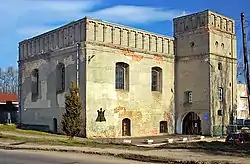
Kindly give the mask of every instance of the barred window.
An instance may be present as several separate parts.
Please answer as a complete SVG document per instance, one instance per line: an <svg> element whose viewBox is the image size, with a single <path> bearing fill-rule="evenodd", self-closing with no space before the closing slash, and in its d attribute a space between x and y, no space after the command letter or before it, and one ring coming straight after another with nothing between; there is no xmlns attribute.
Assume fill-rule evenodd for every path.
<svg viewBox="0 0 250 164"><path fill-rule="evenodd" d="M119 62L117 64L116 62L116 67L115 82L115 88L117 89L128 90L129 76L129 65L127 63Z"/></svg>
<svg viewBox="0 0 250 164"><path fill-rule="evenodd" d="M151 86L151 90L153 91L157 91L161 92L162 90L162 69L158 67L153 67L151 71L152 78L151 81L152 79Z"/></svg>

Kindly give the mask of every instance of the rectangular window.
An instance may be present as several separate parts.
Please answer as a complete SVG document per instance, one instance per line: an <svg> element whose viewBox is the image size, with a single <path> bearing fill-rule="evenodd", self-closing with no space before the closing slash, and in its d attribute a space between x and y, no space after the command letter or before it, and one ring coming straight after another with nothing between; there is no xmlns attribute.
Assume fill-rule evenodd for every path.
<svg viewBox="0 0 250 164"><path fill-rule="evenodd" d="M192 102L192 91L186 91L185 94L185 103L187 103L191 104Z"/></svg>
<svg viewBox="0 0 250 164"><path fill-rule="evenodd" d="M221 87L219 87L218 91L219 101L223 101L223 88Z"/></svg>

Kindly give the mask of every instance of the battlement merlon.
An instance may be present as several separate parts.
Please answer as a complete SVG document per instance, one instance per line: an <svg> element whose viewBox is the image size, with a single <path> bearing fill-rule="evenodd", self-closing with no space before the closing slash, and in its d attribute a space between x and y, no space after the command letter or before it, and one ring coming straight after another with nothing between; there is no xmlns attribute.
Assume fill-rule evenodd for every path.
<svg viewBox="0 0 250 164"><path fill-rule="evenodd" d="M160 37L171 40L174 40L174 38L172 38L172 37L160 34L151 32L145 30L134 28L132 27L119 24L110 22L104 20L93 18L89 18L88 16L87 21L88 22L90 22L98 24L103 24L105 26L110 26L123 29L130 30L128 31L133 31L148 35L157 36L155 37Z"/></svg>
<svg viewBox="0 0 250 164"><path fill-rule="evenodd" d="M187 15L176 18L173 19L174 27L174 33L176 34L183 33L187 31L203 28L205 27L210 28L212 28L221 31L235 35L235 20L218 13L210 11L211 10L207 10L203 11Z"/></svg>

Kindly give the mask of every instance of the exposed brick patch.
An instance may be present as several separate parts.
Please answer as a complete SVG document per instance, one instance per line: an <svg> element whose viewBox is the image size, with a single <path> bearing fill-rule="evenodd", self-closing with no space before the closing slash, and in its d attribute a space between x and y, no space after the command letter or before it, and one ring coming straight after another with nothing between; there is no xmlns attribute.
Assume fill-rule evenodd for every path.
<svg viewBox="0 0 250 164"><path fill-rule="evenodd" d="M139 55L135 55L133 51L127 50L121 50L121 53L125 55L125 56L132 57L132 60L137 61L139 61L143 59L143 56Z"/></svg>
<svg viewBox="0 0 250 164"><path fill-rule="evenodd" d="M123 51L127 51L129 50L131 52L137 52L151 55L155 55L155 51L154 54L152 52L145 50L141 49L129 48L122 47L121 45L115 45L111 43L101 43L90 41L86 41L86 44L88 44L104 47L108 47L118 49ZM166 58L174 59L174 56L169 54L161 53L158 54L161 55L165 57Z"/></svg>
<svg viewBox="0 0 250 164"><path fill-rule="evenodd" d="M126 111L126 108L124 107L119 106L113 110L115 111L113 112L117 113Z"/></svg>
<svg viewBox="0 0 250 164"><path fill-rule="evenodd" d="M161 56L156 56L156 55L152 58L159 64L163 62L163 57Z"/></svg>

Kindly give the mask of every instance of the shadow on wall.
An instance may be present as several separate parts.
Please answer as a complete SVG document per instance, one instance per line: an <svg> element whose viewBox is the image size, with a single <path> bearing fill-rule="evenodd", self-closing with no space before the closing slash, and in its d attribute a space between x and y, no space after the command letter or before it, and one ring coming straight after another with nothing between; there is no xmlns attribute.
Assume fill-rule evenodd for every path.
<svg viewBox="0 0 250 164"><path fill-rule="evenodd" d="M166 110L165 112L164 110L164 120L159 120L159 133L160 131L160 127L161 129L160 122L163 121L167 121L168 127L168 133L174 133L175 131L175 122L174 118L175 120L174 113L175 109L174 108L174 92L171 92L172 96L171 95L169 106Z"/></svg>
<svg viewBox="0 0 250 164"><path fill-rule="evenodd" d="M32 129L42 131L54 131L55 127L54 128L55 121L53 121L53 117L57 119L58 132L59 130L61 133L61 121L62 115L64 111L64 93L61 93L61 96L57 96L56 89L56 64L57 58L53 56L53 59L43 59L46 61L37 68L33 68L39 70L39 96L37 101L33 102L31 100L31 85L32 83L31 74L32 73L28 74L28 68L22 72L27 71L23 74L26 76L22 85L22 97L21 102L23 107L21 108L23 109L27 107L31 104L31 108L35 108L33 111L31 110L26 111L22 110L22 116L23 128L28 129ZM65 92L67 92L71 80L75 80L76 74L76 66L74 62L69 63L71 64L65 64ZM36 109L43 109L41 108L46 108L45 113L40 110L39 115L43 117L38 119L40 125L36 124L35 113ZM47 104L43 104L42 99L49 100L51 107L48 107ZM27 125L25 120L29 117L31 120L32 124ZM63 61L61 56L59 56L57 61ZM47 113L49 109L52 112ZM25 112L29 112L26 116ZM63 57L66 58L65 54ZM29 99L31 101L26 101ZM79 64L82 65L82 63ZM35 61L38 62L40 61ZM82 89L81 92L82 94ZM83 102L83 98L82 99Z"/></svg>
<svg viewBox="0 0 250 164"><path fill-rule="evenodd" d="M212 86L214 86L213 90L212 91L211 101L214 113L214 118L212 118L214 123L212 131L213 136L218 136L225 135L227 132L227 128L226 130L228 123L232 124L234 120L233 116L235 108L237 105L232 103L236 102L236 101L232 99L232 86L234 85L232 79L229 79L231 73L231 65L232 63L228 61L228 59L227 58L225 63L224 61L223 64L218 63L218 67L216 64L212 69L212 74L214 74L214 78L212 81ZM222 89L222 96L220 99L220 89Z"/></svg>

